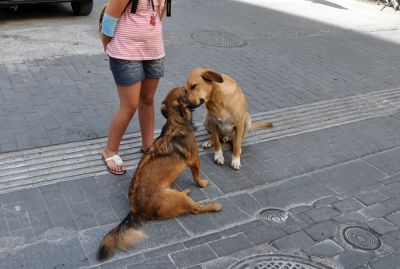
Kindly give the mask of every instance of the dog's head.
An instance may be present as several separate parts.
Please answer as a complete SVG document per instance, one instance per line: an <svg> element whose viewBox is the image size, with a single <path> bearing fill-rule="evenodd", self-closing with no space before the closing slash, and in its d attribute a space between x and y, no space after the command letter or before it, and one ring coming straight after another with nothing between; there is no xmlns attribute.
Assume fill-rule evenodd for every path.
<svg viewBox="0 0 400 269"><path fill-rule="evenodd" d="M178 119L175 117L182 118L188 121L192 121L192 110L188 99L185 94L185 90L183 87L179 87L173 89L169 92L164 100L161 105L160 109L163 116L167 119L173 118Z"/></svg>
<svg viewBox="0 0 400 269"><path fill-rule="evenodd" d="M185 92L190 104L192 108L196 108L206 102L210 99L211 93L215 83L223 83L224 81L221 74L206 68L199 67L192 70L187 79L185 86Z"/></svg>

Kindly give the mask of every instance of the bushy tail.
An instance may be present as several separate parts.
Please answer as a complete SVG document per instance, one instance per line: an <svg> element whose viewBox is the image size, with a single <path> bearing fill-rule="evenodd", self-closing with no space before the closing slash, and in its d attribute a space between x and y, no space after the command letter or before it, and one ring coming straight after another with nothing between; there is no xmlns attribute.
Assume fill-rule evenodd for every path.
<svg viewBox="0 0 400 269"><path fill-rule="evenodd" d="M251 129L262 128L268 128L273 127L273 124L270 122L252 122L251 125Z"/></svg>
<svg viewBox="0 0 400 269"><path fill-rule="evenodd" d="M142 220L140 216L129 213L120 224L108 233L103 239L100 244L97 255L97 259L100 261L106 260L114 255L116 249L122 250L124 251L133 246L139 242L147 237L141 229L142 224Z"/></svg>

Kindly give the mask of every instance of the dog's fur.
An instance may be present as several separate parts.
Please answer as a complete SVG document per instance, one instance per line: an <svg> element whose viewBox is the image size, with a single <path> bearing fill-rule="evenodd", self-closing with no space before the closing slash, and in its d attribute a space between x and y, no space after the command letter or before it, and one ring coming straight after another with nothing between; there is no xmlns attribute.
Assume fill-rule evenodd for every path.
<svg viewBox="0 0 400 269"><path fill-rule="evenodd" d="M221 210L221 204L216 203L204 205L197 203L188 196L190 189L180 191L169 188L171 184L175 182L187 165L191 169L193 180L198 186L203 188L208 185L208 181L200 178L200 162L198 156L198 150L192 120L192 113L183 88L174 88L167 96L161 106L161 112L168 119L160 135L142 158L139 163L130 185L129 194L130 211L123 221L106 235L100 245L97 256L100 261L112 257L116 249L125 250L146 237L141 228L143 221L147 220L166 219L189 213L195 214L207 212L216 212Z"/></svg>
<svg viewBox="0 0 400 269"><path fill-rule="evenodd" d="M195 108L205 102L206 108L206 112L204 118L204 126L211 135L211 139L204 143L202 147L207 148L213 146L215 151L214 159L217 164L224 164L224 158L221 147L220 141L233 143L233 153L231 165L235 170L240 169L241 142L244 135L250 130L254 128L261 128L272 127L272 123L268 122L264 122L252 123L250 113L249 115L246 99L241 89L234 79L225 74L221 74L205 68L200 67L192 70L187 79L185 86L185 91L191 105Z"/></svg>

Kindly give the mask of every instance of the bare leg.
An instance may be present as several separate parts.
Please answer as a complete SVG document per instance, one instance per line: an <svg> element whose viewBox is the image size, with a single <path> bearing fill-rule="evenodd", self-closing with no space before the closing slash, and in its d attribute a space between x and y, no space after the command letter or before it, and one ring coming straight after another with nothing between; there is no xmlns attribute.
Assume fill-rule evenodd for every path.
<svg viewBox="0 0 400 269"><path fill-rule="evenodd" d="M141 86L139 108L139 118L140 128L142 139L142 149L145 151L151 146L154 140L154 96L160 79L144 79Z"/></svg>
<svg viewBox="0 0 400 269"><path fill-rule="evenodd" d="M118 95L119 95L120 106L118 110L114 115L110 126L108 140L106 145L102 153L105 158L108 158L114 155L118 154L119 145L126 130L133 116L136 111L139 101L141 83L139 82L129 86L117 86ZM110 160L111 161L107 161L107 166L112 170L120 172L126 170L126 168L122 166L117 166L114 161Z"/></svg>

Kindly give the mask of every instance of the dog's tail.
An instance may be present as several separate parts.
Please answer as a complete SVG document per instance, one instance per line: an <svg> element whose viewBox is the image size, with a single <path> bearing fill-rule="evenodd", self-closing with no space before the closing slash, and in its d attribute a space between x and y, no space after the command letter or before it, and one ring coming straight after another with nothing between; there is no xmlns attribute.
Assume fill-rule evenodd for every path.
<svg viewBox="0 0 400 269"><path fill-rule="evenodd" d="M252 122L251 125L251 129L264 128L269 128L273 127L273 124L270 122Z"/></svg>
<svg viewBox="0 0 400 269"><path fill-rule="evenodd" d="M114 255L116 249L122 250L124 251L133 246L139 242L147 237L141 229L143 221L140 215L134 214L130 212L119 225L109 232L103 239L100 244L97 254L97 259L100 261L106 260Z"/></svg>

